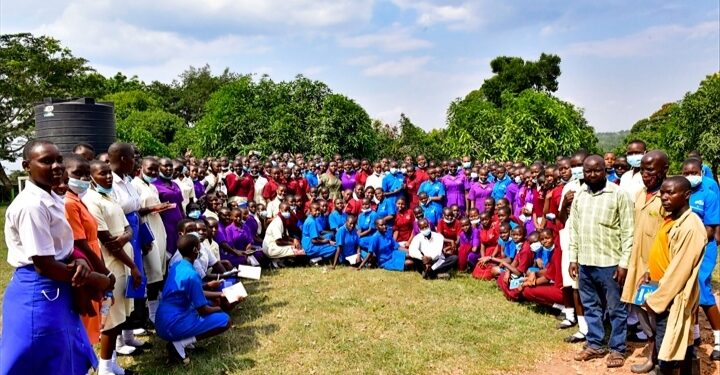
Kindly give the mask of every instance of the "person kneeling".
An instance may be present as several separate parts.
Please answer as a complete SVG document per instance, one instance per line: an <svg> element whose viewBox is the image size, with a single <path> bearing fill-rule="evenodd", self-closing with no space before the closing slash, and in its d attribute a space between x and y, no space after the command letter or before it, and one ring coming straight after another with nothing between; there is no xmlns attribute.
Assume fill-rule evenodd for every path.
<svg viewBox="0 0 720 375"><path fill-rule="evenodd" d="M439 277L449 277L448 272L455 268L458 260L458 256L443 251L444 243L444 239L442 235L436 232L431 232L429 223L427 219L422 219L418 221L418 226L420 233L413 238L409 247L409 255L425 279L433 279Z"/></svg>
<svg viewBox="0 0 720 375"><path fill-rule="evenodd" d="M167 347L171 356L185 363L189 362L186 356L185 347L194 343L198 340L206 339L220 334L230 328L230 317L218 306L210 306L203 290L202 280L192 266L200 251L200 241L195 235L184 235L178 240L177 247L183 259L170 267L156 316L156 329L158 336L165 340L169 341Z"/></svg>
<svg viewBox="0 0 720 375"><path fill-rule="evenodd" d="M377 261L377 266L382 269L398 271L402 271L406 268L411 268L414 264L412 260L408 259L405 252L398 250L399 246L398 242L392 237L392 232L388 230L384 218L377 218L375 224L377 231L372 236L369 243L367 251L367 255L362 261L360 265L357 269L360 270L365 267L369 260L375 258Z"/></svg>

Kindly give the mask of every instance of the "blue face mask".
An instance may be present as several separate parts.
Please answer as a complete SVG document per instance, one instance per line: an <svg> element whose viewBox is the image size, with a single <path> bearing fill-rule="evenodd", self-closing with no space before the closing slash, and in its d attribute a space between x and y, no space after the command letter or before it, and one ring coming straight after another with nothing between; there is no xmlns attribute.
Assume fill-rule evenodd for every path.
<svg viewBox="0 0 720 375"><path fill-rule="evenodd" d="M193 218L191 219L196 219L196 220L200 218L201 214L202 213L198 210L193 210L188 213L188 217Z"/></svg>
<svg viewBox="0 0 720 375"><path fill-rule="evenodd" d="M95 182L95 189L98 193L106 195L111 195L113 190L112 187L108 188L106 188L100 185Z"/></svg>
<svg viewBox="0 0 720 375"><path fill-rule="evenodd" d="M641 162L643 155L641 154L635 154L631 155L627 155L626 159L629 165L634 168L638 168L641 166Z"/></svg>
<svg viewBox="0 0 720 375"><path fill-rule="evenodd" d="M150 184L156 181L158 179L155 177L150 177L143 173L142 176L143 180L147 183Z"/></svg>
<svg viewBox="0 0 720 375"><path fill-rule="evenodd" d="M542 246L542 249L547 252L550 252L554 250L554 245L550 247L548 247Z"/></svg>
<svg viewBox="0 0 720 375"><path fill-rule="evenodd" d="M90 182L77 179L71 177L68 181L68 188L76 194L79 195L83 194L87 191L90 186Z"/></svg>

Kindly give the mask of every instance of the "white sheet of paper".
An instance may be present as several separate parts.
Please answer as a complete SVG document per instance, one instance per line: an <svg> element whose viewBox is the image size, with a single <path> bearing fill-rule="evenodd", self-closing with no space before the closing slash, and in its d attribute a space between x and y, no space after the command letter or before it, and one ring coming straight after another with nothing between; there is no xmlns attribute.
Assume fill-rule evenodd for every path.
<svg viewBox="0 0 720 375"><path fill-rule="evenodd" d="M358 254L354 254L354 255L349 256L345 258L349 263L349 264L354 265L358 263L358 258L359 258Z"/></svg>
<svg viewBox="0 0 720 375"><path fill-rule="evenodd" d="M236 302L241 298L247 297L248 295L242 283L238 281L237 283L229 287L222 289L223 294L230 303Z"/></svg>
<svg viewBox="0 0 720 375"><path fill-rule="evenodd" d="M249 255L247 259L251 265L251 266L256 267L260 265L259 261L253 256L255 255Z"/></svg>
<svg viewBox="0 0 720 375"><path fill-rule="evenodd" d="M261 275L261 269L260 267L256 267L243 265L238 265L238 276L244 278L250 279L259 280Z"/></svg>
<svg viewBox="0 0 720 375"><path fill-rule="evenodd" d="M435 271L444 264L445 259L443 258L441 258L437 260L431 267L432 270Z"/></svg>

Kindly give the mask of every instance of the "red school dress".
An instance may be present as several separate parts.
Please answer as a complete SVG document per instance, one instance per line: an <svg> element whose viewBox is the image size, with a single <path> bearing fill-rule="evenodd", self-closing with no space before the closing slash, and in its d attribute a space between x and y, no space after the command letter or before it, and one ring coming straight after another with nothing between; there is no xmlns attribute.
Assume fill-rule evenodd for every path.
<svg viewBox="0 0 720 375"><path fill-rule="evenodd" d="M520 250L516 256L514 262L516 264L516 268L524 275L534 262L534 253L530 248L529 244L526 240L522 245ZM522 296L520 289L510 289L509 283L505 283L502 277L497 277L497 284L507 299L513 301L519 301ZM510 272L506 270L505 272Z"/></svg>
<svg viewBox="0 0 720 375"><path fill-rule="evenodd" d="M499 236L499 227L496 223L492 223L489 229L481 228L480 233L480 241L481 245L484 245L485 249L483 256L491 256L495 251L497 249ZM495 265L494 263L487 263L483 265L478 263L473 271L472 276L477 279L486 280L493 280L492 269Z"/></svg>
<svg viewBox="0 0 720 375"><path fill-rule="evenodd" d="M411 241L410 240L412 236L415 220L412 210L408 209L405 210L397 213L395 217L393 229L397 234L397 242Z"/></svg>

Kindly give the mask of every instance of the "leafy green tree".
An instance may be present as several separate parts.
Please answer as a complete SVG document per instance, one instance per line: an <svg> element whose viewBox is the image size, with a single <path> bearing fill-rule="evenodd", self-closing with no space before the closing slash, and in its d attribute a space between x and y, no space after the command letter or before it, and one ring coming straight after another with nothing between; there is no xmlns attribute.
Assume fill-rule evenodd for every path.
<svg viewBox="0 0 720 375"><path fill-rule="evenodd" d="M684 154L696 148L703 156L704 160L711 164L716 177L720 163L720 72L708 76L701 82L697 92L685 94L680 110L681 127L684 131L684 136L681 140L682 148Z"/></svg>
<svg viewBox="0 0 720 375"><path fill-rule="evenodd" d="M15 160L34 128L33 104L41 101L45 97L57 97L61 98L85 95L88 90L86 76L93 71L85 59L73 56L70 50L62 46L58 40L45 36L36 37L28 33L0 35L0 160ZM0 182L9 187L9 181L2 167L0 165Z"/></svg>
<svg viewBox="0 0 720 375"><path fill-rule="evenodd" d="M560 68L561 58L556 55L542 53L538 61L526 61L519 57L500 56L492 60L490 64L492 71L495 75L485 81L481 87L482 92L489 101L497 106L501 106L502 93L506 91L516 94L518 94L528 89L533 89L537 91L555 92L558 88L558 84L557 80L561 73Z"/></svg>

